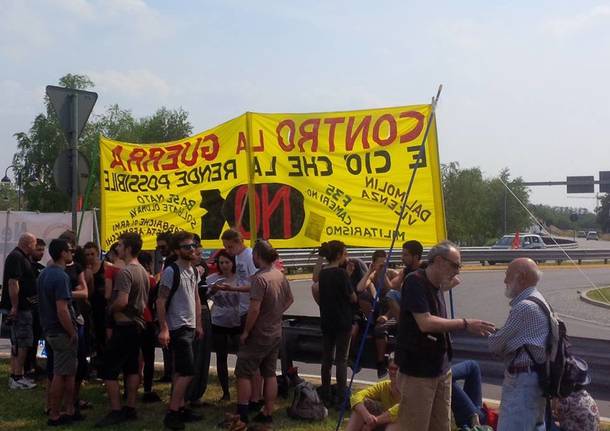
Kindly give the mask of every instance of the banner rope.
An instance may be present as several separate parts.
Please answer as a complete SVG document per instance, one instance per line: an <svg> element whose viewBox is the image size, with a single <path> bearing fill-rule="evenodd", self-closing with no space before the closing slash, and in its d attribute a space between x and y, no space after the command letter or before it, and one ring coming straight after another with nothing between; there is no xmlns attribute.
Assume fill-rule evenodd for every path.
<svg viewBox="0 0 610 431"><path fill-rule="evenodd" d="M440 84L436 96L432 99L431 110L415 164L409 182L408 187L404 195L400 213L386 260L379 277L375 280L376 286L376 292L373 301L373 307L369 314L364 332L361 337L355 363L353 364L352 373L349 384L345 391L338 421L335 430L338 431L343 421L355 375L360 371L359 367L367 336L370 329L372 318L379 305L379 299L383 283L389 263L391 259L408 199L414 183L415 175L425 152L425 145L433 122L435 117L435 111L442 89Z"/></svg>

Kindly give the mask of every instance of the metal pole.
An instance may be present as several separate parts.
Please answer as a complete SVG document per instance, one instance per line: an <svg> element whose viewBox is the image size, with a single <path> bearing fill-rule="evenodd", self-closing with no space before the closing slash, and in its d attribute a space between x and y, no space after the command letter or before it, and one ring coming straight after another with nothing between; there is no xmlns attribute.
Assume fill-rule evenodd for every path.
<svg viewBox="0 0 610 431"><path fill-rule="evenodd" d="M507 234L507 192L505 187L504 192L504 234Z"/></svg>
<svg viewBox="0 0 610 431"><path fill-rule="evenodd" d="M22 184L22 180L21 171L17 171L18 191L17 189L18 195L18 211L21 211L21 202Z"/></svg>
<svg viewBox="0 0 610 431"><path fill-rule="evenodd" d="M78 189L79 178L78 177L78 103L78 96L75 94L71 96L73 113L72 134L72 141L71 145L72 155L71 171L72 175L72 194L71 198L72 218L72 228L73 232L77 233L77 211Z"/></svg>
<svg viewBox="0 0 610 431"><path fill-rule="evenodd" d="M246 133L247 143L248 167L248 197L249 219L250 238L251 246L253 248L257 238L257 221L256 200L256 196L254 172L254 155L252 151L253 144L252 121L252 112L246 112Z"/></svg>

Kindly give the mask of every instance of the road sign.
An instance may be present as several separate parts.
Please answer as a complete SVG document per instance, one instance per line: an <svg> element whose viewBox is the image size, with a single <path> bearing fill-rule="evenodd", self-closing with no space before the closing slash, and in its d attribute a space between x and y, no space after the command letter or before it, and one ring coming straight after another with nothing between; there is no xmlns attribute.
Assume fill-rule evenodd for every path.
<svg viewBox="0 0 610 431"><path fill-rule="evenodd" d="M599 189L600 193L610 193L610 171L600 171L599 174Z"/></svg>
<svg viewBox="0 0 610 431"><path fill-rule="evenodd" d="M595 184L594 176L567 176L567 193L594 193L594 182Z"/></svg>
<svg viewBox="0 0 610 431"><path fill-rule="evenodd" d="M74 133L76 130L76 139L80 136L82 130L88 119L98 97L98 93L49 85L46 88L46 93L56 113L69 145L73 145L74 139ZM77 106L77 112L74 113L72 106ZM76 124L74 124L76 116Z"/></svg>
<svg viewBox="0 0 610 431"><path fill-rule="evenodd" d="M72 178L71 171L73 151L71 150L64 150L56 159L53 168L53 175L56 187L69 195L72 195ZM88 161L84 155L80 152L78 152L78 194L82 195L85 193L90 171Z"/></svg>

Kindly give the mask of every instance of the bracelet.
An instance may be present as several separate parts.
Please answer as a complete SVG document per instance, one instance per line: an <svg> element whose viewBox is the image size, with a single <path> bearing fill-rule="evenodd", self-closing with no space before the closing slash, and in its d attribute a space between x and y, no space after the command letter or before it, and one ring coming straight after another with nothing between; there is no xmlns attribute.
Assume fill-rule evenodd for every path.
<svg viewBox="0 0 610 431"><path fill-rule="evenodd" d="M467 330L468 326L468 322L467 322L466 318L461 319L463 320L464 326L464 330Z"/></svg>

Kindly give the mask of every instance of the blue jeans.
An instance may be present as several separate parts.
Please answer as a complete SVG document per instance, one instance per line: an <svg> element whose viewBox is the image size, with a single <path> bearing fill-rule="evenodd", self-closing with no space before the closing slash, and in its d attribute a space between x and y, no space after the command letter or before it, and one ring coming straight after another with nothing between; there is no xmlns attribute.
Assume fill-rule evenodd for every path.
<svg viewBox="0 0 610 431"><path fill-rule="evenodd" d="M478 363L472 360L467 360L452 366L452 410L458 427L470 426L471 419L474 414L478 415L482 424L486 424L486 416L482 408L481 372ZM463 387L458 384L460 380L464 381Z"/></svg>
<svg viewBox="0 0 610 431"><path fill-rule="evenodd" d="M513 374L505 373L502 389L502 396L500 408L499 421L497 431L545 431L544 423L545 401L538 383L538 376L535 372Z"/></svg>

